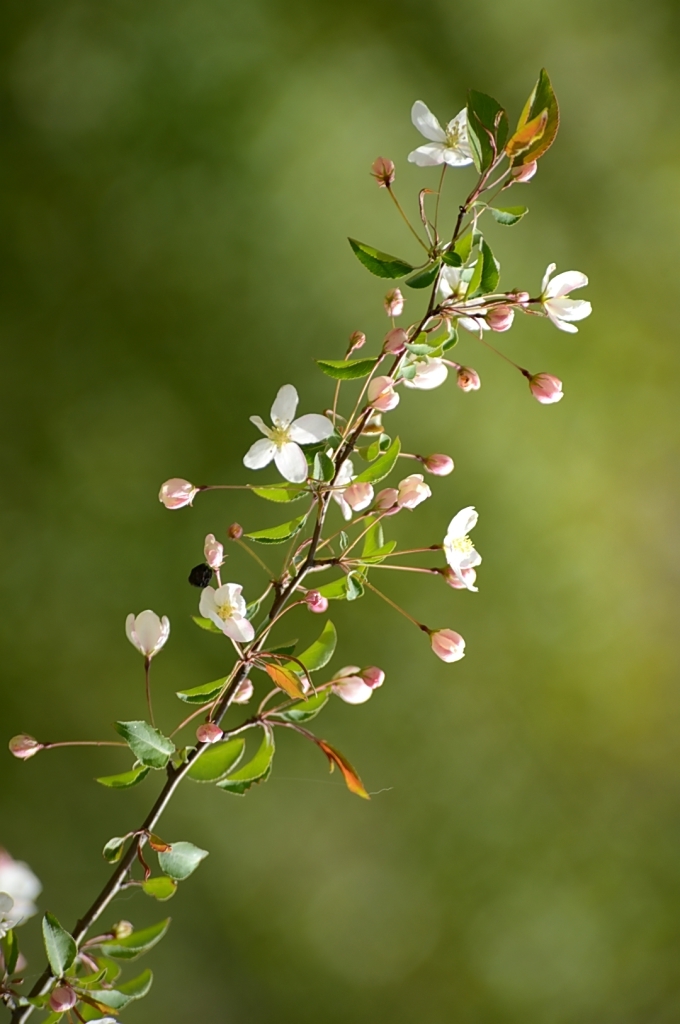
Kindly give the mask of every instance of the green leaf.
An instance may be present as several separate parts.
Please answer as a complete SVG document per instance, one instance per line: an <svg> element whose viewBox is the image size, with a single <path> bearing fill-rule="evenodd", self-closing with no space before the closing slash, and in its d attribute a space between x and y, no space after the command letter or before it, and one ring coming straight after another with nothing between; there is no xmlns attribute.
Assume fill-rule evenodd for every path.
<svg viewBox="0 0 680 1024"><path fill-rule="evenodd" d="M178 881L188 878L196 869L204 858L208 856L208 851L203 850L188 842L172 843L170 851L158 853L159 865L165 874Z"/></svg>
<svg viewBox="0 0 680 1024"><path fill-rule="evenodd" d="M482 239L480 256L475 267L474 273L469 285L467 295L471 298L491 293L495 291L498 285L500 277L499 265L495 259L491 250L486 241Z"/></svg>
<svg viewBox="0 0 680 1024"><path fill-rule="evenodd" d="M85 1022L96 1022L96 1024L118 1024L118 1018L114 1016L108 1015L102 1016L102 1010L83 1003L80 1004L79 1011L80 1015ZM40 1023L43 1024L51 1024L51 1018L48 1018ZM63 1015L55 1015L59 1021L63 1024Z"/></svg>
<svg viewBox="0 0 680 1024"><path fill-rule="evenodd" d="M337 633L334 624L329 620L325 625L318 639L299 655L299 660L310 673L325 667L329 662L334 654L337 642ZM299 671L299 666L292 662L286 666L294 671Z"/></svg>
<svg viewBox="0 0 680 1024"><path fill-rule="evenodd" d="M4 936L1 941L0 946L5 967L6 974L10 976L15 972L19 954L19 949L17 937L14 929L10 929Z"/></svg>
<svg viewBox="0 0 680 1024"><path fill-rule="evenodd" d="M454 249L449 249L442 254L442 261L447 265L455 268L462 266L463 260L458 252Z"/></svg>
<svg viewBox="0 0 680 1024"><path fill-rule="evenodd" d="M508 135L508 121L506 113L493 97L470 89L467 106L468 130L469 141L475 165L480 172L486 171L502 152Z"/></svg>
<svg viewBox="0 0 680 1024"><path fill-rule="evenodd" d="M118 939L103 940L98 945L104 955L113 959L130 960L135 959L145 953L158 943L166 933L170 923L170 917L153 926L137 931L126 937Z"/></svg>
<svg viewBox="0 0 680 1024"><path fill-rule="evenodd" d="M199 705L203 705L209 703L217 697L224 687L228 677L225 677L206 684L183 691L177 691L176 694L180 700L190 704Z"/></svg>
<svg viewBox="0 0 680 1024"><path fill-rule="evenodd" d="M458 333L456 328L453 324L449 324L449 337L444 340L442 344L442 353L454 347L458 341Z"/></svg>
<svg viewBox="0 0 680 1024"><path fill-rule="evenodd" d="M42 924L43 937L48 960L53 974L57 978L61 978L74 962L77 952L77 947L74 939L60 924L56 918L48 912L44 916Z"/></svg>
<svg viewBox="0 0 680 1024"><path fill-rule="evenodd" d="M346 380L359 379L365 377L371 373L377 363L377 359L373 358L364 358L366 359L348 360L315 360L325 374L335 379Z"/></svg>
<svg viewBox="0 0 680 1024"><path fill-rule="evenodd" d="M130 997L118 990L114 989L93 989L88 992L89 998L93 1000L98 1004L117 1011L124 1008L130 1001Z"/></svg>
<svg viewBox="0 0 680 1024"><path fill-rule="evenodd" d="M296 535L302 528L307 518L307 514L281 525L264 530L244 534L245 537L258 543L269 544L275 544L282 543Z"/></svg>
<svg viewBox="0 0 680 1024"><path fill-rule="evenodd" d="M364 596L364 581L365 577L359 572L350 572L346 578L347 596L347 601L354 601Z"/></svg>
<svg viewBox="0 0 680 1024"><path fill-rule="evenodd" d="M232 739L211 745L205 749L189 770L188 777L198 782L213 782L224 777L241 760L245 746L245 739L241 737L236 737Z"/></svg>
<svg viewBox="0 0 680 1024"><path fill-rule="evenodd" d="M191 617L195 624L205 631L216 633L220 635L224 635L223 633L211 619L192 615Z"/></svg>
<svg viewBox="0 0 680 1024"><path fill-rule="evenodd" d="M347 589L346 576L340 578L335 580L330 583L318 588L318 592L329 600L345 600L347 597Z"/></svg>
<svg viewBox="0 0 680 1024"><path fill-rule="evenodd" d="M120 859L122 855L124 847L128 837L114 837L107 842L104 847L102 853L104 858L110 863L117 863Z"/></svg>
<svg viewBox="0 0 680 1024"><path fill-rule="evenodd" d="M150 768L146 767L142 765L127 772L114 775L96 778L96 781L108 788L121 789L126 789L138 784L149 774Z"/></svg>
<svg viewBox="0 0 680 1024"><path fill-rule="evenodd" d="M255 784L266 780L270 774L275 748L273 729L266 725L262 725L264 735L261 745L253 759L228 778L217 783L218 788L237 795L243 795Z"/></svg>
<svg viewBox="0 0 680 1024"><path fill-rule="evenodd" d="M170 757L175 751L175 744L158 730L144 721L115 722L115 729L123 738L137 758L142 764L152 768L160 769L166 766Z"/></svg>
<svg viewBox="0 0 680 1024"><path fill-rule="evenodd" d="M177 892L177 884L175 880L167 876L158 876L142 882L142 888L145 893L159 901L167 901Z"/></svg>
<svg viewBox="0 0 680 1024"><path fill-rule="evenodd" d="M314 479L323 482L330 482L333 478L335 474L335 467L331 458L325 453L320 452L315 454L313 464L313 470L312 474Z"/></svg>
<svg viewBox="0 0 680 1024"><path fill-rule="evenodd" d="M370 528L365 535L362 553L362 558L369 557L384 545L384 535L382 523L377 519L371 519L366 522L370 522Z"/></svg>
<svg viewBox="0 0 680 1024"><path fill-rule="evenodd" d="M151 970L147 969L137 977L118 986L118 990L128 997L129 1001L140 999L146 996L150 990L153 982L153 974Z"/></svg>
<svg viewBox="0 0 680 1024"><path fill-rule="evenodd" d="M284 711L277 713L276 717L290 722L301 723L309 721L318 715L330 698L330 690L324 690L311 697L305 702L301 702L292 706Z"/></svg>
<svg viewBox="0 0 680 1024"><path fill-rule="evenodd" d="M361 263L374 275L382 278L397 279L413 271L414 267L397 257L392 256L349 237L348 241L353 251Z"/></svg>
<svg viewBox="0 0 680 1024"><path fill-rule="evenodd" d="M461 259L463 264L465 264L469 258L472 251L473 243L473 233L470 231L456 241L454 249Z"/></svg>
<svg viewBox="0 0 680 1024"><path fill-rule="evenodd" d="M367 556L362 554L361 559L363 563L369 564L377 564L383 561L385 557L392 553L396 546L396 541L392 540L383 545L379 548L371 555Z"/></svg>
<svg viewBox="0 0 680 1024"><path fill-rule="evenodd" d="M279 503L286 503L296 501L306 493L308 493L308 489L302 485L280 485L276 484L259 487L252 487L251 489L254 494L266 500Z"/></svg>
<svg viewBox="0 0 680 1024"><path fill-rule="evenodd" d="M296 638L295 640L284 643L275 647L269 648L267 653L272 654L279 654L288 655L293 654L297 645L298 641Z"/></svg>
<svg viewBox="0 0 680 1024"><path fill-rule="evenodd" d="M557 134L560 119L557 101L547 71L542 69L537 82L523 110L518 123L518 131L537 118L546 110L547 119L544 131L520 155L514 162L523 164L537 160L541 156L550 148Z"/></svg>
<svg viewBox="0 0 680 1024"><path fill-rule="evenodd" d="M528 208L523 206L515 206L517 207L499 208L489 208L492 215L499 224L507 226L511 226L519 222L528 212Z"/></svg>
<svg viewBox="0 0 680 1024"><path fill-rule="evenodd" d="M406 279L405 284L414 289L423 289L433 284L439 272L440 265L440 261L438 260Z"/></svg>
<svg viewBox="0 0 680 1024"><path fill-rule="evenodd" d="M354 482L368 482L373 483L378 482L385 478L392 470L396 462L400 452L401 447L399 438L395 438L387 451L374 462L365 470L354 478Z"/></svg>

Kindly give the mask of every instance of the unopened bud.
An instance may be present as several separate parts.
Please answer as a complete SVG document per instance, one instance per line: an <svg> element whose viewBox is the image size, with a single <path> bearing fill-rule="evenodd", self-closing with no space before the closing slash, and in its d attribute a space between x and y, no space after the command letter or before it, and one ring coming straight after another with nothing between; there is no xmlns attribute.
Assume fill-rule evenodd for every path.
<svg viewBox="0 0 680 1024"><path fill-rule="evenodd" d="M531 300L530 294L525 291L517 291L510 294L509 298L518 305L525 306L529 304Z"/></svg>
<svg viewBox="0 0 680 1024"><path fill-rule="evenodd" d="M532 395L542 404L553 404L560 401L563 397L562 382L556 377L550 374L544 373L539 373L529 377L529 384Z"/></svg>
<svg viewBox="0 0 680 1024"><path fill-rule="evenodd" d="M537 169L537 161L530 161L530 162L518 165L512 168L511 173L515 181L520 183L530 181L536 173Z"/></svg>
<svg viewBox="0 0 680 1024"><path fill-rule="evenodd" d="M399 511L400 507L398 503L399 491L395 488L385 488L376 495L375 506L376 510L384 511L389 510Z"/></svg>
<svg viewBox="0 0 680 1024"><path fill-rule="evenodd" d="M132 923L126 920L121 920L113 925L112 930L114 937L118 939L126 938L132 934L134 930Z"/></svg>
<svg viewBox="0 0 680 1024"><path fill-rule="evenodd" d="M372 666L361 670L359 674L365 683L373 689L382 686L385 678L385 673L382 669Z"/></svg>
<svg viewBox="0 0 680 1024"><path fill-rule="evenodd" d="M376 409L382 412L386 412L395 408L399 403L400 397L393 389L393 381L390 377L384 376L374 377L369 385L367 394L369 403Z"/></svg>
<svg viewBox="0 0 680 1024"><path fill-rule="evenodd" d="M504 332L511 328L514 318L514 309L508 306L500 305L489 310L486 319L488 326L493 330L497 332Z"/></svg>
<svg viewBox="0 0 680 1024"><path fill-rule="evenodd" d="M373 163L371 167L371 172L380 187L388 187L395 181L395 164L390 160L379 156Z"/></svg>
<svg viewBox="0 0 680 1024"><path fill-rule="evenodd" d="M205 559L208 565L214 570L219 569L224 561L224 549L222 544L216 540L215 536L211 533L205 537L204 548Z"/></svg>
<svg viewBox="0 0 680 1024"><path fill-rule="evenodd" d="M318 613L324 613L328 608L329 600L314 589L306 594L305 599L307 606L311 612Z"/></svg>
<svg viewBox="0 0 680 1024"><path fill-rule="evenodd" d="M400 355L405 351L408 340L408 336L402 328L397 328L390 331L386 336L383 345L383 353L387 354Z"/></svg>
<svg viewBox="0 0 680 1024"><path fill-rule="evenodd" d="M199 742L210 744L218 742L223 738L224 734L223 730L216 724L212 722L208 722L199 725L196 731L196 737Z"/></svg>
<svg viewBox="0 0 680 1024"><path fill-rule="evenodd" d="M39 743L36 739L27 734L21 734L12 738L9 742L9 750L18 759L26 760L32 757L44 748L44 744Z"/></svg>
<svg viewBox="0 0 680 1024"><path fill-rule="evenodd" d="M180 478L172 478L164 483L161 487L159 494L159 499L167 509L177 509L191 504L199 489L188 481Z"/></svg>
<svg viewBox="0 0 680 1024"><path fill-rule="evenodd" d="M386 293L384 300L385 311L389 317L399 317L403 312L405 300L400 288L396 288Z"/></svg>
<svg viewBox="0 0 680 1024"><path fill-rule="evenodd" d="M448 629L444 629L430 632L430 641L433 652L443 661L448 663L452 663L457 661L464 657L465 645L464 639L455 631Z"/></svg>
<svg viewBox="0 0 680 1024"><path fill-rule="evenodd" d="M208 587L212 579L213 571L211 567L205 563L201 563L192 569L188 577L188 581L191 585L201 589Z"/></svg>
<svg viewBox="0 0 680 1024"><path fill-rule="evenodd" d="M411 510L415 509L418 505L430 497L432 493L430 487L424 483L424 479L422 474L412 474L400 482L398 486L398 497L397 499L399 506Z"/></svg>
<svg viewBox="0 0 680 1024"><path fill-rule="evenodd" d="M350 335L349 342L349 347L347 351L347 358L352 353L362 348L366 342L366 335L360 331L355 331Z"/></svg>
<svg viewBox="0 0 680 1024"><path fill-rule="evenodd" d="M454 469L454 462L452 458L445 454L433 454L422 459L422 463L427 471L434 475L441 476L448 476Z"/></svg>
<svg viewBox="0 0 680 1024"><path fill-rule="evenodd" d="M243 535L243 529L238 523L234 523L229 526L227 533L230 539L235 540L240 540Z"/></svg>
<svg viewBox="0 0 680 1024"><path fill-rule="evenodd" d="M476 570L472 567L461 569L461 573L462 579L457 575L449 565L443 570L442 575L448 585L455 589L470 589L470 586L474 586L476 578Z"/></svg>
<svg viewBox="0 0 680 1024"><path fill-rule="evenodd" d="M232 703L241 704L245 704L250 700L253 694L254 690L253 684L249 678L245 678L239 685L232 699Z"/></svg>
<svg viewBox="0 0 680 1024"><path fill-rule="evenodd" d="M373 500L374 494L374 490L372 484L365 482L357 482L350 485L341 492L343 498L353 511L361 511L369 506Z"/></svg>
<svg viewBox="0 0 680 1024"><path fill-rule="evenodd" d="M77 1003L77 996L74 990L68 985L58 985L51 993L49 999L50 1008L56 1013L63 1013L72 1009Z"/></svg>
<svg viewBox="0 0 680 1024"><path fill-rule="evenodd" d="M460 366L457 371L457 384L459 388L465 392L476 390L480 388L481 384L479 376L475 370L468 367Z"/></svg>

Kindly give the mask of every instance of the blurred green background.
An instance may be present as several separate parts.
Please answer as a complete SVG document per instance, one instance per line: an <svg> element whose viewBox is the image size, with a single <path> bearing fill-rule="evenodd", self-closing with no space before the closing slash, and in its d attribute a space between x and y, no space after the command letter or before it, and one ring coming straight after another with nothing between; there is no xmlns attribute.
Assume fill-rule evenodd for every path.
<svg viewBox="0 0 680 1024"><path fill-rule="evenodd" d="M157 974L154 993L122 1015L127 1022L199 1020L208 1024L525 1022L671 1022L680 1014L680 885L677 471L677 268L680 251L680 10L673 0L479 0L344 0L196 0L7 2L0 15L2 66L0 171L2 499L1 723L5 737L24 730L45 739L111 736L110 722L144 715L141 660L123 636L125 614L150 607L172 619L171 641L154 666L159 717L166 726L179 713L173 692L221 674L225 646L190 623L198 595L185 582L208 529L221 535L233 519L253 530L278 522L275 506L217 492L172 515L155 500L159 484L173 474L215 483L245 479L239 460L256 435L246 416L266 413L281 382L296 382L305 412L326 405L332 385L313 369L312 356L341 357L350 331L363 328L375 345L384 334L383 286L352 258L347 234L414 259L418 252L367 171L379 153L397 160L399 194L413 211L415 188L436 185L437 172L412 168L405 156L421 140L409 122L410 105L421 97L443 118L454 116L470 86L494 94L516 117L543 64L549 69L561 105L563 129L533 183L510 194L532 210L519 227L489 229L507 284L535 290L548 261L590 274L594 314L573 337L525 317L499 343L517 362L561 376L567 396L558 407L540 407L516 373L469 337L458 351L483 377L482 391L464 396L453 385L408 396L389 421L412 451L449 451L458 466L428 504L391 522L401 540L436 543L457 508L475 503L482 517L474 538L484 557L478 595L455 592L436 581L383 573L380 582L425 622L459 629L469 644L464 662L446 667L431 656L425 639L375 598L332 609L342 640L334 665L378 663L388 672L385 686L361 709L333 702L318 728L356 764L374 797L369 804L350 796L317 752L282 735L272 780L240 800L207 787L185 786L162 822L161 835L206 846L211 855L168 907L175 921L168 937L146 960ZM22 764L0 754L1 842L44 880L42 904L69 926L108 874L99 851L107 838L134 828L154 796L156 777L128 793L105 791L91 780L129 764L118 751L65 750ZM165 911L141 896L122 899L105 919L151 922ZM253 597L262 577L242 552L230 550L228 574ZM448 217L473 178L465 170L449 174ZM42 961L35 922L21 931L35 970ZM294 634L311 640L320 619L301 614ZM421 297L410 292L407 306L415 318Z"/></svg>

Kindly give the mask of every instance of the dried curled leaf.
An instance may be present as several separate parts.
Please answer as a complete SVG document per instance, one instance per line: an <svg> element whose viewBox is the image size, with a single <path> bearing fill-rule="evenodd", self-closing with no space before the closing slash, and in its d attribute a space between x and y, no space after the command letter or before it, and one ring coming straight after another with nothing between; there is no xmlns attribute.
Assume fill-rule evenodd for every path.
<svg viewBox="0 0 680 1024"><path fill-rule="evenodd" d="M347 759L325 741L316 739L316 742L326 755L329 760L331 772L336 765L343 775L347 788L353 793L365 799L371 799L356 771Z"/></svg>

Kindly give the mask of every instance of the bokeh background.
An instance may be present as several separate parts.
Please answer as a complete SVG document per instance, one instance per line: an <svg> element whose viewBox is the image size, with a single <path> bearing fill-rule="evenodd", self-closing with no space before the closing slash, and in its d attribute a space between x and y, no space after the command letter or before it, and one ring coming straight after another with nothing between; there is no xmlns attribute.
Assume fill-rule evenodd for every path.
<svg viewBox="0 0 680 1024"><path fill-rule="evenodd" d="M253 530L277 522L276 507L238 496L207 495L191 510L170 514L155 500L159 483L172 474L214 483L243 479L240 459L256 435L246 416L266 412L280 383L295 381L307 412L328 402L329 382L314 370L313 356L341 357L349 332L363 328L375 344L386 330L381 285L355 261L344 238L349 234L415 259L412 241L366 172L379 153L397 160L399 193L413 210L415 189L437 178L405 163L419 137L409 123L410 104L420 97L445 119L462 107L468 86L496 95L516 117L543 64L549 69L561 104L563 129L532 185L514 190L532 211L519 227L489 229L507 284L535 290L548 261L589 273L594 314L573 337L526 318L499 341L513 359L563 378L567 397L558 407L540 407L511 368L469 338L458 351L482 374L482 391L464 396L453 386L409 395L389 421L413 451L449 451L458 465L430 502L392 522L401 540L437 542L453 512L470 503L479 507L480 593L462 594L423 578L382 573L384 588L428 623L460 629L469 644L464 662L446 667L430 654L425 639L375 598L332 608L342 645L333 665L379 663L388 682L364 708L332 704L319 728L354 761L374 796L369 804L350 796L319 754L284 734L271 780L242 799L190 785L173 801L160 832L210 849L210 856L170 905L126 897L108 917L149 923L170 910L174 927L146 962L157 973L154 993L122 1014L126 1022L200 1020L208 1024L525 1022L671 1022L680 1014L680 710L677 657L678 262L680 257L680 12L673 0L393 0L247 0L5 2L1 24L0 286L2 462L0 719L5 737L24 730L46 739L111 737L111 721L143 715L141 660L123 636L124 616L149 606L172 617L172 636L154 671L159 717L167 724L179 713L174 691L221 675L225 647L190 623L198 595L185 582L208 529L220 534L236 518ZM122 752L65 750L22 764L0 755L1 844L32 865L45 884L41 904L72 924L107 876L100 850L106 839L134 827L153 798L156 778L127 793L103 791L92 777L128 767ZM240 551L231 550L228 573L253 596L262 576ZM36 922L21 931L35 971L41 961ZM285 631L311 640L320 620L307 614ZM472 178L451 173L447 216Z"/></svg>

